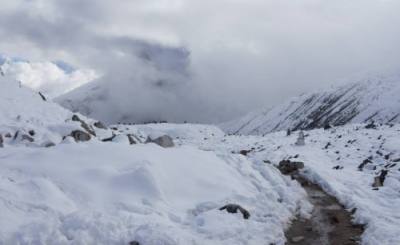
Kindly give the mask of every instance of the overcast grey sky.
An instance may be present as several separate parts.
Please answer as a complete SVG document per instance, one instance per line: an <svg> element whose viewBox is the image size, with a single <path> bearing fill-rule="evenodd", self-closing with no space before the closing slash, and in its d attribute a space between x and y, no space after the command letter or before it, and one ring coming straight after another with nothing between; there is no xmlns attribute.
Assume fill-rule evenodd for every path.
<svg viewBox="0 0 400 245"><path fill-rule="evenodd" d="M187 90L181 90L177 84L167 92L180 94L174 103L168 104L173 112L175 103L188 105L179 107L181 111L176 120L209 121L220 121L232 118L257 107L274 105L293 95L334 84L337 80L361 73L394 71L400 67L400 1L396 0L0 0L0 52L35 60L64 60L79 67L94 69L100 73L107 74L107 82L117 84L110 74L119 74L117 79L130 79L141 67L132 51L145 43L151 43L157 47L168 46L187 49L189 56L180 64L189 75L181 79ZM133 83L139 91L142 83ZM162 107L155 106L154 114Z"/></svg>

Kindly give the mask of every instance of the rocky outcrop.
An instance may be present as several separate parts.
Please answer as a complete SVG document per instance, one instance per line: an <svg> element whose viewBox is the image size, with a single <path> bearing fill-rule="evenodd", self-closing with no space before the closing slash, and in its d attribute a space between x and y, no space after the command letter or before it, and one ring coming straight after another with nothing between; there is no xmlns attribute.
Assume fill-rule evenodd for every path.
<svg viewBox="0 0 400 245"><path fill-rule="evenodd" d="M149 135L145 143L154 143L162 147L167 148L174 147L175 145L172 138L171 137L167 135L165 135L152 139Z"/></svg>
<svg viewBox="0 0 400 245"><path fill-rule="evenodd" d="M245 209L239 205L235 204L229 204L220 208L221 211L225 210L229 213L238 213L239 210L243 216L244 219L249 219L250 217L250 213Z"/></svg>
<svg viewBox="0 0 400 245"><path fill-rule="evenodd" d="M289 160L283 160L279 163L278 168L281 172L281 173L286 175L291 174L298 171L299 170L304 168L304 163L302 162L293 162Z"/></svg>
<svg viewBox="0 0 400 245"><path fill-rule="evenodd" d="M81 127L85 130L90 134L94 136L96 136L96 134L93 128L86 123L86 122L81 119L80 119L78 115L73 115L72 120L72 121L76 121L81 123Z"/></svg>
<svg viewBox="0 0 400 245"><path fill-rule="evenodd" d="M3 141L4 143L3 137L0 133L0 148L4 147L3 146Z"/></svg>
<svg viewBox="0 0 400 245"><path fill-rule="evenodd" d="M87 133L83 131L79 130L75 130L71 132L70 136L73 137L76 142L82 142L89 141L91 138L90 134Z"/></svg>

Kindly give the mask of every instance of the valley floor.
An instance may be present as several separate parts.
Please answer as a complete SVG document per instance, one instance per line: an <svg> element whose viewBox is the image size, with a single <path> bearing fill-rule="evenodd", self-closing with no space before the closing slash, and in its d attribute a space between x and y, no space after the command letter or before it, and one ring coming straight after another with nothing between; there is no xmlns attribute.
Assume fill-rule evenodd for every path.
<svg viewBox="0 0 400 245"><path fill-rule="evenodd" d="M160 244L286 244L285 232L295 217L310 218L313 205L308 201L306 192L297 181L281 174L275 166L283 159L304 162L305 166L300 175L320 186L354 214L354 223L366 225L362 238L362 245L391 245L400 244L400 238L397 234L400 220L400 125L382 126L375 129L366 129L364 125L354 125L326 130L306 131L306 146L295 146L297 134L286 136L286 132L271 133L265 136L228 136L214 126L158 124L132 126L116 125L118 132L142 136L167 134L174 138L177 147L165 149L153 144L130 145L126 141L110 142L62 143L50 148L17 146L6 146L0 149L0 244L127 244L131 241L154 245ZM239 204L248 210L251 216L246 221L241 214L230 214L218 208L230 203ZM388 171L383 187L372 188L374 177L380 174L383 169Z"/></svg>

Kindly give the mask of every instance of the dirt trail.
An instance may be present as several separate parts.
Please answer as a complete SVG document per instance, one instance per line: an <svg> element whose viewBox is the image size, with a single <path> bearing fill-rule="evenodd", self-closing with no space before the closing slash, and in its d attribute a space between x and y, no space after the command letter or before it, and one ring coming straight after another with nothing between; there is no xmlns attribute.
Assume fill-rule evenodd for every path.
<svg viewBox="0 0 400 245"><path fill-rule="evenodd" d="M308 194L310 202L315 206L311 218L307 220L299 218L295 220L289 230L286 231L287 245L353 245L360 244L360 238L363 231L363 226L351 224L351 215L337 200L337 199L327 194L318 186L309 182L306 179L293 173L292 177L299 181Z"/></svg>

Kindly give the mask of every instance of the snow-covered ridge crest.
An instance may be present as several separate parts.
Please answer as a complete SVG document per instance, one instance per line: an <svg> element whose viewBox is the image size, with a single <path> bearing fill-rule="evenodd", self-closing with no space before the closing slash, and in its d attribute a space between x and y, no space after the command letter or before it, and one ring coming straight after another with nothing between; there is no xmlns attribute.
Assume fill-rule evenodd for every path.
<svg viewBox="0 0 400 245"><path fill-rule="evenodd" d="M0 78L0 135L2 135L4 145L14 145L49 146L59 143L64 140L75 131L79 131L96 136L111 135L111 131L94 127L96 121L86 118L79 114L75 114L50 101L43 95L23 86L20 82L14 80L10 77L3 74ZM90 137L95 139L97 137Z"/></svg>
<svg viewBox="0 0 400 245"><path fill-rule="evenodd" d="M393 123L400 122L400 75L391 75L389 76L378 76L372 77L331 89L323 92L309 93L293 98L282 104L272 108L252 112L242 118L220 125L226 132L237 134L264 134L270 132L290 129L294 130L319 128L328 125L338 126L350 123L364 123L370 121L374 121L378 123Z"/></svg>

